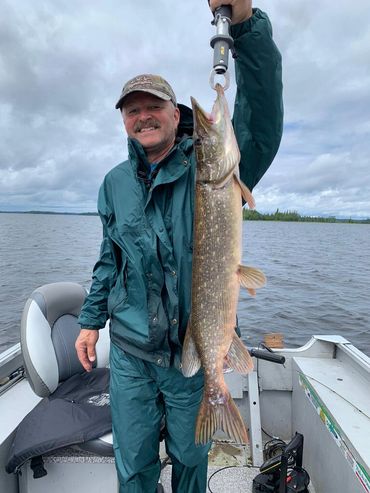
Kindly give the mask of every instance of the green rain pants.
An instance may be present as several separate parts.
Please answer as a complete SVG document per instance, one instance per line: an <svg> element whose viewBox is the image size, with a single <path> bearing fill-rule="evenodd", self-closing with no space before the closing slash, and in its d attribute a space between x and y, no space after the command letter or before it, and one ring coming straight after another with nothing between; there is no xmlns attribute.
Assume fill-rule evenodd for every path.
<svg viewBox="0 0 370 493"><path fill-rule="evenodd" d="M162 417L165 416L166 430L166 450L172 462L172 493L206 493L209 444L205 446L196 446L194 442L196 416L202 398L204 379L201 373L187 379L175 367L163 368L126 353L111 343L110 362L110 393L112 417L113 442L117 472L120 485L119 493L155 493L160 474L161 466L159 458L159 440Z"/></svg>

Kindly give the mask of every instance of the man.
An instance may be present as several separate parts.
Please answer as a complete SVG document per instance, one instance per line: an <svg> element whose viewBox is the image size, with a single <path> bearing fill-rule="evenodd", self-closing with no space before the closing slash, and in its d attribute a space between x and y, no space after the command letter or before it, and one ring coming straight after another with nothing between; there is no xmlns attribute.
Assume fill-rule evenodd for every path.
<svg viewBox="0 0 370 493"><path fill-rule="evenodd" d="M158 454L161 422L164 415L166 426L166 449L172 461L172 491L179 493L204 493L206 489L208 445L196 447L194 443L195 421L203 391L203 375L201 371L192 378L184 378L180 370L181 350L190 311L193 200L194 196L195 162L192 140L192 117L189 109L177 103L175 95L169 84L160 77L146 74L136 77L125 84L115 108L121 110L128 138L129 158L108 173L99 192L98 207L103 226L103 238L100 257L94 268L93 281L80 316L81 332L76 342L79 359L86 370L91 371L99 330L110 317L111 353L110 358L111 380L111 402L115 456L121 493L155 493L160 471ZM252 10L251 0L210 0L212 11L223 3L232 5L232 34L237 55L236 64L237 92L234 116L234 127L241 153L240 171L242 180L252 190L270 165L277 151L282 134L281 57L272 39L270 22L265 14L257 9Z"/></svg>

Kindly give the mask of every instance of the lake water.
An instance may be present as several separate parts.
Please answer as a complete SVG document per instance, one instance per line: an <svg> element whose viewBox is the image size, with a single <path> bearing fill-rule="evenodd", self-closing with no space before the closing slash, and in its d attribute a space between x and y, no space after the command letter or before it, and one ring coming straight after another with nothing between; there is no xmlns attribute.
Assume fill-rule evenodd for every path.
<svg viewBox="0 0 370 493"><path fill-rule="evenodd" d="M267 277L268 283L253 299L245 291L241 291L238 314L243 337L249 345L258 345L266 332L282 332L287 347L303 345L314 334L337 334L345 337L370 356L370 225L272 222L248 221L243 224L243 239L244 263L261 268ZM94 216L41 215L25 214L0 214L0 352L19 340L19 331L22 309L30 293L37 287L46 283L61 281L75 281L89 288L92 268L98 256L101 237L100 219Z"/></svg>

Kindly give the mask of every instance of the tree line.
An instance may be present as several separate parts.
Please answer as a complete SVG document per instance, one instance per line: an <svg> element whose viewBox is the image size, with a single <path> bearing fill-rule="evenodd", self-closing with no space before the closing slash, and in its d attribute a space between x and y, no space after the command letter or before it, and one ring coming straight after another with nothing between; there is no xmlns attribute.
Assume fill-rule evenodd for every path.
<svg viewBox="0 0 370 493"><path fill-rule="evenodd" d="M344 219L339 219L333 216L326 217L314 216L304 216L300 215L297 211L286 211L282 212L278 209L273 213L261 213L255 210L243 209L243 220L275 221L307 222L332 223L353 223L370 224L370 218L364 219L354 219L350 218Z"/></svg>

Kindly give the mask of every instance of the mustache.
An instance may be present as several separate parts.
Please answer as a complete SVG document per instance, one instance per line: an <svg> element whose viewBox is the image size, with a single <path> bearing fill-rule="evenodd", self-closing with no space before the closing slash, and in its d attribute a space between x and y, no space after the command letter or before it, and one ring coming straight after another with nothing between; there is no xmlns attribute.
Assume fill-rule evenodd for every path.
<svg viewBox="0 0 370 493"><path fill-rule="evenodd" d="M139 122L135 125L134 130L136 132L140 132L142 129L151 127L156 128L154 129L160 128L160 123L156 120L152 118L148 120L147 120L144 122Z"/></svg>

